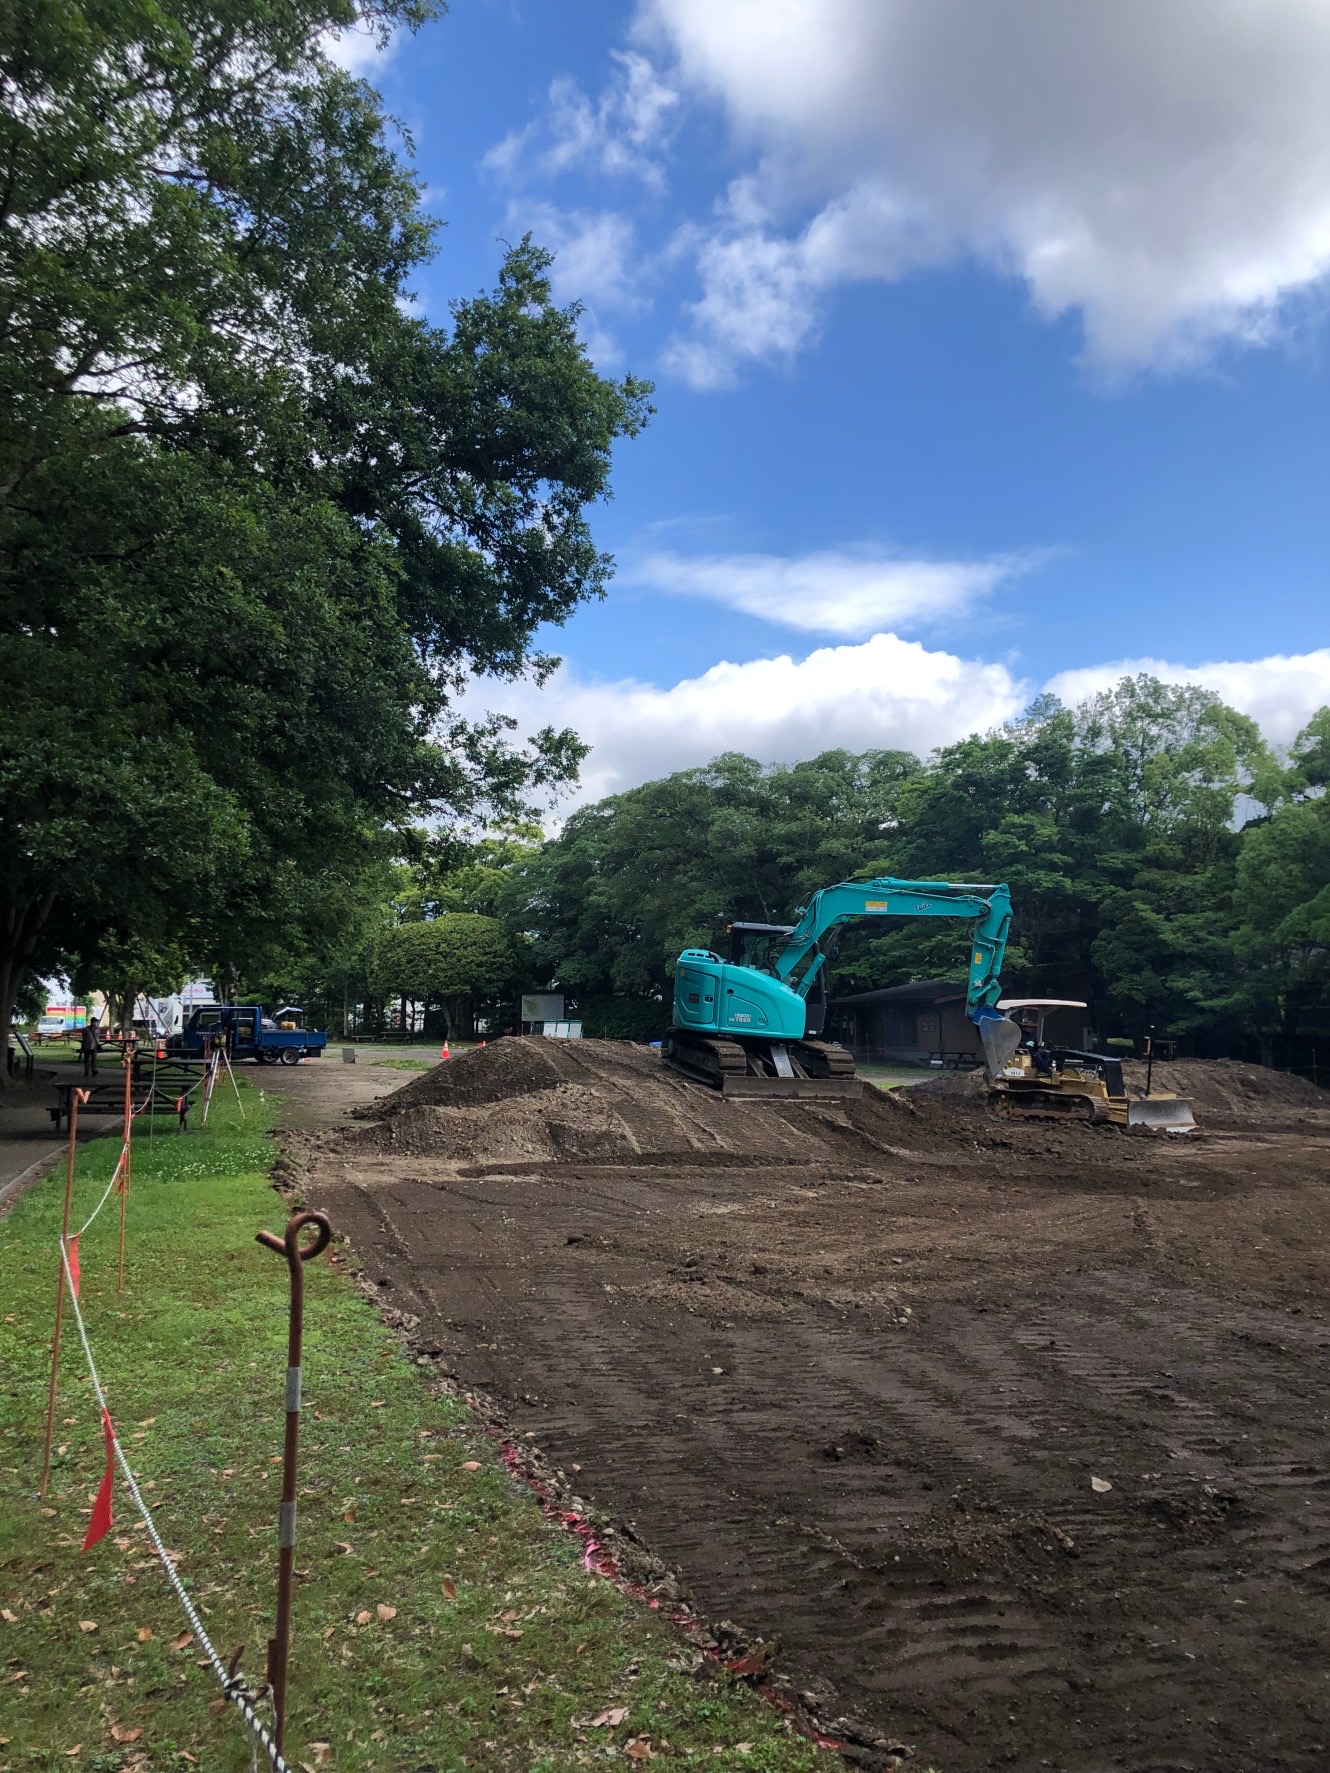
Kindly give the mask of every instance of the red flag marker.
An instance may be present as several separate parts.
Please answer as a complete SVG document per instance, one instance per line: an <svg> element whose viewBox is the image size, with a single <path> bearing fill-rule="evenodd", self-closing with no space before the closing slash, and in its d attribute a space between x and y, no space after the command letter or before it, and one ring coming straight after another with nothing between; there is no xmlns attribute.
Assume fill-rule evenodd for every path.
<svg viewBox="0 0 1330 1773"><path fill-rule="evenodd" d="M68 1238L66 1248L70 1279L74 1296L78 1298L80 1290L80 1267L78 1245L80 1233L77 1233Z"/></svg>
<svg viewBox="0 0 1330 1773"><path fill-rule="evenodd" d="M86 1537L82 1549L86 1552L96 1546L112 1527L112 1500L114 1465L115 1460L113 1429L109 1413L103 1408L102 1419L105 1449L105 1468L93 1508Z"/></svg>

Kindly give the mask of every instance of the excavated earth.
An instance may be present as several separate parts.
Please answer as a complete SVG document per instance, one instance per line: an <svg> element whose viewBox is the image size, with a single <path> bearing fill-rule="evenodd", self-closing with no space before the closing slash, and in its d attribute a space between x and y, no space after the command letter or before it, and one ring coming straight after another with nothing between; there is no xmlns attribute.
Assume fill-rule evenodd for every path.
<svg viewBox="0 0 1330 1773"><path fill-rule="evenodd" d="M421 1319L420 1339L464 1385L485 1391L594 1505L670 1567L701 1615L777 1645L773 1663L830 1718L850 1719L860 1761L957 1772L998 1766L1086 1773L1260 1773L1330 1767L1330 1322L1330 1096L1253 1067L1191 1063L1157 1070L1155 1083L1192 1094L1203 1130L1193 1137L992 1120L974 1086L941 1084L838 1103L725 1101L664 1071L649 1050L616 1043L505 1040L426 1074L365 1111L361 1124L304 1140L305 1192L348 1234L383 1302Z"/></svg>

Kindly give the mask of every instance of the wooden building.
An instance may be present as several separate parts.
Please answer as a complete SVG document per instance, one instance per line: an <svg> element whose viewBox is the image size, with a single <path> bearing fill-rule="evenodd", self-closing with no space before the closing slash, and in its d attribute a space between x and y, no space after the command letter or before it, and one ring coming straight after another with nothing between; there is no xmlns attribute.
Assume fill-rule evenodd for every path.
<svg viewBox="0 0 1330 1773"><path fill-rule="evenodd" d="M966 986L955 982L927 980L831 999L828 1034L851 1050L858 1061L962 1067L982 1066L984 1055L978 1031L965 1012ZM1051 1012L1046 1022L1048 1040L1072 1047L1085 1047L1089 1037L1083 1010L1068 1009Z"/></svg>

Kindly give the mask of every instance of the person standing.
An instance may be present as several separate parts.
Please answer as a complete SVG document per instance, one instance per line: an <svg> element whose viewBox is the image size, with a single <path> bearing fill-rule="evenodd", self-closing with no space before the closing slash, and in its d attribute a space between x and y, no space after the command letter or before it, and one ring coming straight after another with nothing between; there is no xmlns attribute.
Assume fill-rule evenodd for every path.
<svg viewBox="0 0 1330 1773"><path fill-rule="evenodd" d="M98 1075L97 1059L103 1042L100 1029L96 1022L90 1021L83 1026L80 1034L79 1049L82 1059L84 1077L94 1077Z"/></svg>

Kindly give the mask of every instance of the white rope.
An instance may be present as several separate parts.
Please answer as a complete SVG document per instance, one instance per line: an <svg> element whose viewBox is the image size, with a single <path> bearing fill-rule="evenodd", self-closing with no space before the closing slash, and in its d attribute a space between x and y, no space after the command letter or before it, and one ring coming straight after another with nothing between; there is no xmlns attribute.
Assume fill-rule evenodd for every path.
<svg viewBox="0 0 1330 1773"><path fill-rule="evenodd" d="M97 1217L109 1198L115 1187L125 1163L128 1147L128 1142L122 1144L121 1152L110 1181L101 1199L91 1215L74 1235L75 1239L81 1238Z"/></svg>
<svg viewBox="0 0 1330 1773"><path fill-rule="evenodd" d="M239 1672L232 1678L212 1644L163 1543L137 1485L126 1456L112 1427L111 1440L115 1455L129 1491L144 1522L153 1547L198 1641L213 1666L227 1699L233 1703L265 1752L274 1773L290 1773L290 1769L265 1726L255 1713ZM62 1237L59 1242L65 1278L79 1335L99 1406L109 1422L110 1414L89 1343L70 1269L65 1244Z"/></svg>

